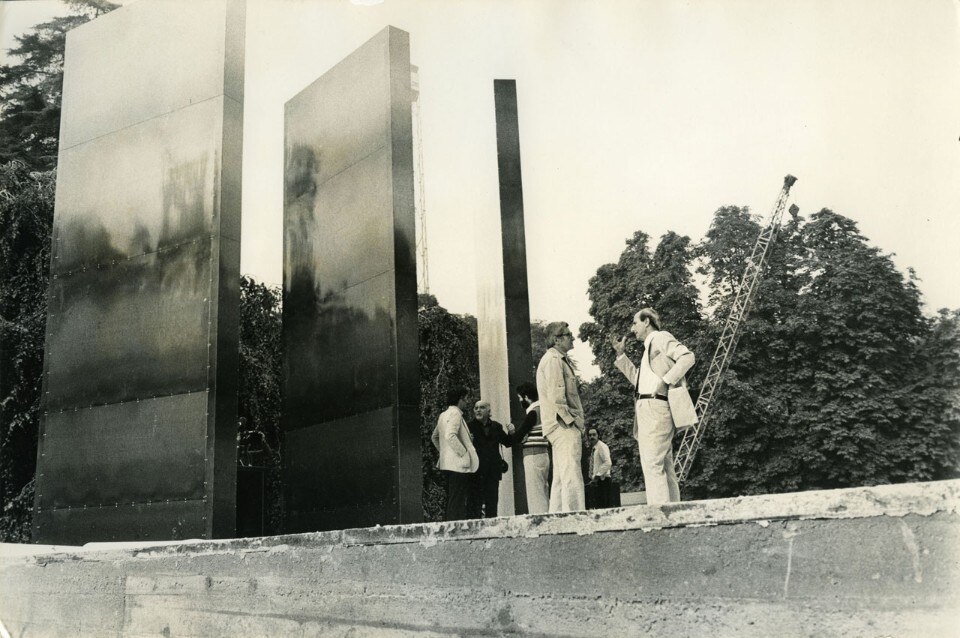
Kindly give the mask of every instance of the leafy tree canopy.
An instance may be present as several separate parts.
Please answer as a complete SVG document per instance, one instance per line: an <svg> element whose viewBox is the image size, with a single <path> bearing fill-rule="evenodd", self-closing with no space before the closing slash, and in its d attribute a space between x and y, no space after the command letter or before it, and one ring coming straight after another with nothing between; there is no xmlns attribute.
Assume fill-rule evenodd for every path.
<svg viewBox="0 0 960 638"><path fill-rule="evenodd" d="M31 510L33 503L33 479L36 461L46 312L46 293L49 280L50 240L54 206L55 172L32 172L20 161L0 165L0 283L0 366L0 507L0 542L27 542L30 537Z"/></svg>
<svg viewBox="0 0 960 638"><path fill-rule="evenodd" d="M958 311L943 311L935 318L923 317L921 296L913 272L901 276L889 255L870 245L853 221L826 208L806 220L799 216L786 220L769 256L767 271L759 284L735 354L720 392L699 454L685 488L685 498L715 497L946 478L957 474L960 393ZM694 350L699 360L690 377L695 392L708 366L760 226L747 209L727 205L717 210L705 239L696 246L669 232L651 255L646 234L635 232L617 264L602 265L588 285L593 321L581 326L581 338L588 338L603 374L586 387L588 418L605 433L614 456L615 473L628 490L639 486L641 479L635 444L629 435L632 422L630 386L612 366L613 354L606 337L625 333L635 310L648 305L658 309L667 328ZM702 315L690 275L695 263L705 279L708 312ZM631 356L640 356L636 343Z"/></svg>
<svg viewBox="0 0 960 638"><path fill-rule="evenodd" d="M38 25L26 34L15 36L16 45L6 52L19 60L15 63L0 66L0 141L0 163L18 159L34 169L47 170L56 167L57 157L66 32L120 5L104 0L67 0L73 15L58 17Z"/></svg>

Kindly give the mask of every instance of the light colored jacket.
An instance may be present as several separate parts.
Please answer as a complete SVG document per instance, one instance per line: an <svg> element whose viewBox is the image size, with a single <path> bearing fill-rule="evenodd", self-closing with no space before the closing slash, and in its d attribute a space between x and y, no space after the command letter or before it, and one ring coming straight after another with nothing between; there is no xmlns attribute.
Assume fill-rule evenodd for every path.
<svg viewBox="0 0 960 638"><path fill-rule="evenodd" d="M462 473L475 473L479 466L479 460L470 435L468 427L459 408L455 406L449 406L439 417L431 438L432 442L439 452L438 469Z"/></svg>
<svg viewBox="0 0 960 638"><path fill-rule="evenodd" d="M584 428L584 413L578 392L576 376L569 362L564 361L562 352L552 347L546 351L539 363L536 374L536 383L539 396L543 436L548 436L558 427L575 427L582 432Z"/></svg>
<svg viewBox="0 0 960 638"><path fill-rule="evenodd" d="M666 394L669 386L686 385L685 375L696 362L694 354L676 339L671 333L664 331L657 331L652 336L648 353L651 369L661 380L657 393ZM639 370L625 354L617 357L615 364L635 388L638 378Z"/></svg>
<svg viewBox="0 0 960 638"><path fill-rule="evenodd" d="M656 331L652 336L648 347L649 351L643 355L649 357L651 371L661 380L655 394L666 395L670 386L686 385L685 375L696 362L695 355L675 338L672 334L666 331ZM635 388L639 377L639 370L624 353L615 359L615 366L619 369ZM632 434L636 438L639 430L635 419Z"/></svg>

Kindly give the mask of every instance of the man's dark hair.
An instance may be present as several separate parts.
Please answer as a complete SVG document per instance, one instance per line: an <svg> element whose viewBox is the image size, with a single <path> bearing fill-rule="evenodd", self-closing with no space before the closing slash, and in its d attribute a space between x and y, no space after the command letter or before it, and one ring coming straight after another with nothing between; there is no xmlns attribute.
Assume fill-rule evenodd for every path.
<svg viewBox="0 0 960 638"><path fill-rule="evenodd" d="M653 308L646 307L640 310L637 315L641 320L645 319L649 320L651 326L656 330L661 330L661 323L659 315Z"/></svg>
<svg viewBox="0 0 960 638"><path fill-rule="evenodd" d="M538 400L538 391L536 385L528 380L519 384L516 389L517 393L521 396L524 396L534 401Z"/></svg>
<svg viewBox="0 0 960 638"><path fill-rule="evenodd" d="M467 389L462 386L453 386L447 390L445 397L446 399L446 405L450 406L457 405L461 399L467 396Z"/></svg>

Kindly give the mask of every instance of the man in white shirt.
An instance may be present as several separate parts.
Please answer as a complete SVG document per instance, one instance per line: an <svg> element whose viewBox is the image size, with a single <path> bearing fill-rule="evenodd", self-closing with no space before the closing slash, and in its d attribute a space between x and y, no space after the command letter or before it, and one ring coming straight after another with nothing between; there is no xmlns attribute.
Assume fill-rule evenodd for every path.
<svg viewBox="0 0 960 638"><path fill-rule="evenodd" d="M680 501L679 488L674 468L672 440L675 430L667 399L668 387L684 383L684 375L695 363L695 356L670 333L662 330L659 315L651 308L645 308L636 313L631 330L638 340L643 340L645 349L639 370L625 354L625 338L609 337L617 356L615 365L635 387L635 419L633 436L637 439L648 504L659 504Z"/></svg>
<svg viewBox="0 0 960 638"><path fill-rule="evenodd" d="M585 509L584 485L580 465L582 450L582 434L584 426L584 414L578 391L576 375L566 355L573 346L573 336L567 322L552 322L545 327L546 337L551 344L539 363L536 374L536 384L539 397L543 433L551 445L553 456L553 477L550 496L549 512L565 512Z"/></svg>
<svg viewBox="0 0 960 638"><path fill-rule="evenodd" d="M610 507L609 496L611 485L611 476L612 462L608 446L599 437L599 431L595 428L588 428L586 441L590 454L588 469L588 482L586 486L587 504L588 509L594 509Z"/></svg>
<svg viewBox="0 0 960 638"><path fill-rule="evenodd" d="M468 514L468 501L472 484L472 474L476 472L479 466L479 460L473 444L468 427L463 417L464 410L468 409L469 403L466 388L455 387L448 390L446 397L449 407L439 417L431 438L433 445L439 450L438 468L447 480L447 499L444 519L448 521L466 519Z"/></svg>

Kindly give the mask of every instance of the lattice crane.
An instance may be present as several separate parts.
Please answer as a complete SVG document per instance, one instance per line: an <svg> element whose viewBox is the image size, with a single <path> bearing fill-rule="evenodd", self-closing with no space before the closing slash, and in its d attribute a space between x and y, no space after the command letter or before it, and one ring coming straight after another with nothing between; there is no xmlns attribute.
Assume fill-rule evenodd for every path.
<svg viewBox="0 0 960 638"><path fill-rule="evenodd" d="M787 174L767 226L759 234L737 289L730 313L725 323L707 375L697 400L696 407L699 419L697 424L685 430L675 461L675 469L679 482L684 481L699 447L704 432L709 422L712 402L722 383L725 371L734 353L740 334L740 329L748 314L758 282L762 276L770 250L780 228L783 213L790 189L798 178ZM799 209L795 205L790 208L790 214L796 215Z"/></svg>

